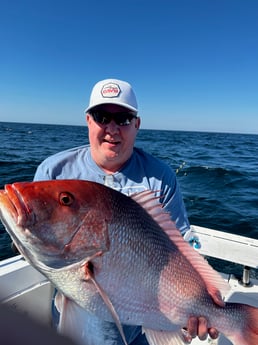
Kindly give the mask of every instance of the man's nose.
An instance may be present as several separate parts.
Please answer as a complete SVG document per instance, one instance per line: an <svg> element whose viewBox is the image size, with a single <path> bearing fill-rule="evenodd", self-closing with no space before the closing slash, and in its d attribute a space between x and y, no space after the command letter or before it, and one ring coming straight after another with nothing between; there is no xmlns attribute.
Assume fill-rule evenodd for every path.
<svg viewBox="0 0 258 345"><path fill-rule="evenodd" d="M120 126L116 124L114 120L110 120L112 121L106 125L106 131L112 134L114 134L118 132L119 132L119 128Z"/></svg>

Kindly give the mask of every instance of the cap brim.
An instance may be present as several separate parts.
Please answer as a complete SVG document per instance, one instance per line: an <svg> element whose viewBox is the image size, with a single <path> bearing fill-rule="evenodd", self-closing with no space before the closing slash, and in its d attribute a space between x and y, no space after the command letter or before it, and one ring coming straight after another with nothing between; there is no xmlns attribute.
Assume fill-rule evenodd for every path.
<svg viewBox="0 0 258 345"><path fill-rule="evenodd" d="M109 104L113 104L124 107L124 108L128 109L137 113L138 111L138 109L134 107L130 106L129 105L125 103L119 102L115 101L117 102L108 101L110 102L103 102L96 104L92 106L87 107L84 112L86 113L90 111L92 109L101 105Z"/></svg>

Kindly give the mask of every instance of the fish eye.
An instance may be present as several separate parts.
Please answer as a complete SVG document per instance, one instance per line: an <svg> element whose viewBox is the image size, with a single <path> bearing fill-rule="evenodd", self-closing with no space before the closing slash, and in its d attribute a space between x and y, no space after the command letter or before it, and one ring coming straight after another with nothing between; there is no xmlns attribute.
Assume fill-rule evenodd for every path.
<svg viewBox="0 0 258 345"><path fill-rule="evenodd" d="M74 199L73 195L67 192L63 192L61 193L60 193L59 197L59 201L61 205L65 206L69 206L73 203Z"/></svg>

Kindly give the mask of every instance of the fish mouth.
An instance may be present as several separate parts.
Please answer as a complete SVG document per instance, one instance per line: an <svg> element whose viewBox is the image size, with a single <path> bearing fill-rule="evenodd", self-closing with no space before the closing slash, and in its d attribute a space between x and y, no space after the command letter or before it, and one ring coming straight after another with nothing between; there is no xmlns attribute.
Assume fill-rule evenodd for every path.
<svg viewBox="0 0 258 345"><path fill-rule="evenodd" d="M0 198L1 203L3 204L3 208L7 211L17 226L22 226L30 220L30 223L34 221L33 213L32 211L26 203L18 189L16 188L16 184L6 184L5 187L4 191L1 191Z"/></svg>

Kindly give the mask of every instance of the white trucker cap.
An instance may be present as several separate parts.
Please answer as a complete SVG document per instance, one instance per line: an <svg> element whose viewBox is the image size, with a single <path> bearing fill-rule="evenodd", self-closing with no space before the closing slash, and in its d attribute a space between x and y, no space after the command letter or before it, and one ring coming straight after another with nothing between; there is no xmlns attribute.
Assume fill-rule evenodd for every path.
<svg viewBox="0 0 258 345"><path fill-rule="evenodd" d="M126 108L137 113L138 111L138 107L136 97L134 92L130 84L124 81L119 80L115 79L107 79L97 82L92 90L88 107L85 109L85 113L89 112L93 108L99 105L106 104L115 104Z"/></svg>

